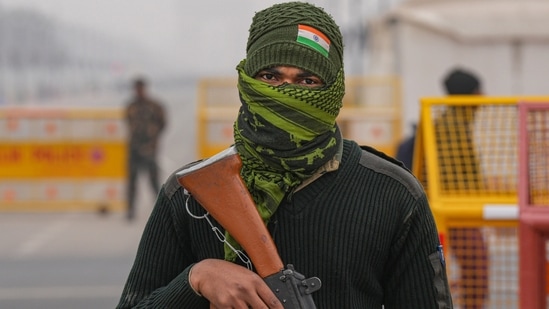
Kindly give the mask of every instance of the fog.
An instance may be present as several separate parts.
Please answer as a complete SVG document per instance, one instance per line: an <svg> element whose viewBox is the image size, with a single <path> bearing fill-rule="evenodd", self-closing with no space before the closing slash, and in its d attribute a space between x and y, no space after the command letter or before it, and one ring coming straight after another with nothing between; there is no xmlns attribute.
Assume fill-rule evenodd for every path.
<svg viewBox="0 0 549 309"><path fill-rule="evenodd" d="M92 1L72 0L0 0L0 7L7 11L18 9L32 10L68 27L86 29L97 35L113 40L141 46L154 57L156 66L162 66L167 69L191 75L233 74L235 65L243 58L248 27L254 12L279 1L268 0L264 1L245 0L227 1L214 1L210 0L194 1L160 0L156 1L140 0L96 0ZM353 24L361 25L364 18L385 9L394 1L384 0L358 1L343 1L316 0L311 2L324 7L329 11L343 28ZM132 70L141 71L147 69L136 65Z"/></svg>
<svg viewBox="0 0 549 309"><path fill-rule="evenodd" d="M71 0L0 0L0 105L21 104L38 101L44 102L54 98L81 96L87 94L119 93L126 91L128 80L137 75L146 75L157 85L164 83L180 84L185 81L193 82L205 76L235 76L235 67L245 56L245 47L250 23L255 12L281 1L269 0L262 1L246 0L225 1L131 0L97 0L93 1ZM400 0L372 0L368 1L350 0L313 0L309 2L325 8L340 26L344 35L346 72L353 74L363 74L366 45L366 24L368 19L386 11Z"/></svg>
<svg viewBox="0 0 549 309"><path fill-rule="evenodd" d="M246 30L244 17L252 12L248 10L234 10L217 5L212 7L207 1L189 3L172 0L149 1L141 0L108 0L86 1L56 0L41 1L33 0L2 0L5 11L17 9L28 9L43 14L55 22L71 28L84 29L106 39L134 45L147 51L154 60L155 65L192 74L198 73L209 74L214 72L225 71L230 67L230 62L235 62L245 40ZM224 53L220 53L210 46L221 46L225 44ZM227 24L232 28L237 35L226 35ZM147 70L144 66L134 66L133 70L137 72ZM216 34L216 29L223 29L223 35ZM239 1L241 6L247 6L247 1ZM231 11L240 11L237 15Z"/></svg>

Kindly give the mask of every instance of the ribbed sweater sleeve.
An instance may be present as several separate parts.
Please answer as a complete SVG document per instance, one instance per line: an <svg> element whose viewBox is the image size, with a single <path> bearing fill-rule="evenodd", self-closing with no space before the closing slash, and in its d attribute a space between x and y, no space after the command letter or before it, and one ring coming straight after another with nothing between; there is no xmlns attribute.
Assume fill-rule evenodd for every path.
<svg viewBox="0 0 549 309"><path fill-rule="evenodd" d="M391 244L385 267L383 284L385 292L384 302L385 308L448 308L452 306L444 266L440 254L440 244L436 225L424 191L415 177L406 171L396 168L390 164L385 164L380 158L366 154L361 157L361 164L376 173L376 177L380 177L379 182L378 194L374 194L374 204L381 205L389 201L398 207L385 207L387 211L393 211L386 219L397 218L399 224L392 238L386 238ZM392 180L391 182L380 179L387 178ZM387 193L394 195L390 198ZM391 224L387 222L380 224Z"/></svg>
<svg viewBox="0 0 549 309"><path fill-rule="evenodd" d="M177 209L186 207L181 195L171 198L167 194L167 185L162 188L144 231L133 266L131 270L117 308L209 308L209 304L206 300L195 293L190 286L188 280L189 271L195 261L187 246L189 242L186 234L181 232L180 227L174 225Z"/></svg>

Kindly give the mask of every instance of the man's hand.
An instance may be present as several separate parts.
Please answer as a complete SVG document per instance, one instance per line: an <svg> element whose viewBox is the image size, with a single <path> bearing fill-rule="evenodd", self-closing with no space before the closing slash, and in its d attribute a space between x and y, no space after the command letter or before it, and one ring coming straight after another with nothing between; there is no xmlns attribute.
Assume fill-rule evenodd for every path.
<svg viewBox="0 0 549 309"><path fill-rule="evenodd" d="M282 305L278 299L259 275L243 267L227 261L215 259L206 259L194 265L189 279L192 286L211 303L211 308L222 309L226 308L245 309L251 308L258 309L283 309Z"/></svg>

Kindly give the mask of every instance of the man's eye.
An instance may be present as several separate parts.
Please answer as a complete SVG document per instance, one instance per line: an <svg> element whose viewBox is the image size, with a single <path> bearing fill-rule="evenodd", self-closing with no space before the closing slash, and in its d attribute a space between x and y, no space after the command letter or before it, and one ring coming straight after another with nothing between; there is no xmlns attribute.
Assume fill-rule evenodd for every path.
<svg viewBox="0 0 549 309"><path fill-rule="evenodd" d="M261 79L262 78L266 80L272 80L276 77L272 74L268 73L265 73L261 75Z"/></svg>
<svg viewBox="0 0 549 309"><path fill-rule="evenodd" d="M302 84L309 85L321 85L321 81L317 79L313 78L304 78L301 82Z"/></svg>

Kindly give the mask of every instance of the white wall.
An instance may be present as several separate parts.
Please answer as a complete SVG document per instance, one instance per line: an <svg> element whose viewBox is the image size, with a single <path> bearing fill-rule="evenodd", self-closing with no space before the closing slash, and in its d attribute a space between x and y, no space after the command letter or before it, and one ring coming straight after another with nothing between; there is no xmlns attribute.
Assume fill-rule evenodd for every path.
<svg viewBox="0 0 549 309"><path fill-rule="evenodd" d="M522 93L534 95L549 95L549 78L547 74L549 71L549 42L544 43L533 43L525 44L522 49L522 55L521 60L522 62L520 76L522 82L521 85Z"/></svg>
<svg viewBox="0 0 549 309"><path fill-rule="evenodd" d="M440 32L436 32L401 20L394 25L393 33L394 37L395 73L402 77L404 134L410 134L411 124L416 123L419 117L419 101L421 97L445 95L442 80L445 74L454 66L460 66L476 73L482 81L483 91L486 95L549 95L549 78L545 75L549 70L549 62L546 57L549 53L549 42L541 43L524 42L519 45L508 42L474 42L458 41L447 36Z"/></svg>

